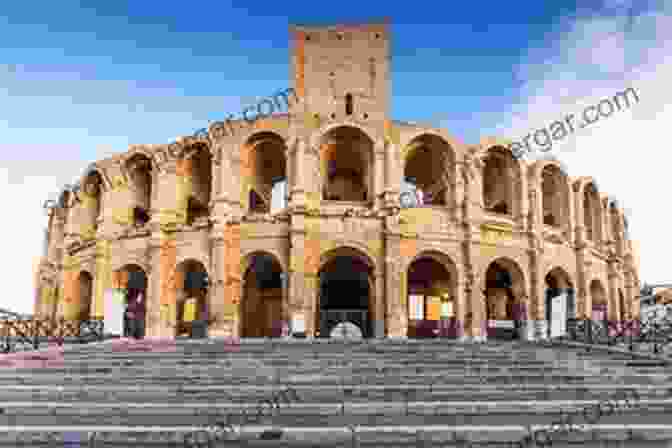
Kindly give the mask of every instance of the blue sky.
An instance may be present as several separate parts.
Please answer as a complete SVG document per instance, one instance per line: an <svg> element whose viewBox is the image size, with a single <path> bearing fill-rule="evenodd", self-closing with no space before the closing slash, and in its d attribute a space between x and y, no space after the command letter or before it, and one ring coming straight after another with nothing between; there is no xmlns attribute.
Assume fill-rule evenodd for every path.
<svg viewBox="0 0 672 448"><path fill-rule="evenodd" d="M582 106L631 85L637 87L642 103L568 139L552 151L567 164L570 175L594 175L600 187L628 206L633 237L642 242L642 279L652 281L672 280L661 254L672 245L663 223L671 212L658 209L667 180L664 124L670 116L670 50L663 44L672 37L672 9L662 1L597 0L593 1L441 2L340 2L329 5L311 2L241 2L71 1L54 2L3 2L0 11L0 187L13 218L2 220L3 244L7 251L0 268L18 282L8 304L0 298L0 305L30 312L33 300L30 266L40 247L39 236L47 221L40 204L81 173L89 162L127 149L129 144L166 143L231 114L238 115L243 107L290 85L289 25L379 21L389 17L392 29L392 114L395 119L430 123L445 128L455 137L473 145L488 134L514 139L567 114L580 112Z"/></svg>

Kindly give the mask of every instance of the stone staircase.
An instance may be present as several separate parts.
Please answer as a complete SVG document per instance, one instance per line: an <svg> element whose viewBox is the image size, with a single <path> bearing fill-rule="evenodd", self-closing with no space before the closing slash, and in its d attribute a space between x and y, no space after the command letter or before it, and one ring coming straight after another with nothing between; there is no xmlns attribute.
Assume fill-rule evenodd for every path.
<svg viewBox="0 0 672 448"><path fill-rule="evenodd" d="M213 446L305 446L414 447L503 446L501 442L516 442L537 431L537 446L555 446L604 446L608 442L620 446L672 446L672 366L657 366L620 353L590 352L578 347L554 347L524 342L489 342L485 344L464 344L443 340L371 340L365 341L243 340L233 344L221 339L153 342L149 340L129 345L113 341L41 351L43 359L0 363L0 446L167 446L187 448L191 437L205 446L208 426ZM571 414L577 431L565 432L550 428L563 412ZM606 399L624 404L629 404L598 416L593 405ZM523 442L506 446L534 446L535 442ZM77 439L82 445L63 444ZM215 434L217 423L223 427Z"/></svg>

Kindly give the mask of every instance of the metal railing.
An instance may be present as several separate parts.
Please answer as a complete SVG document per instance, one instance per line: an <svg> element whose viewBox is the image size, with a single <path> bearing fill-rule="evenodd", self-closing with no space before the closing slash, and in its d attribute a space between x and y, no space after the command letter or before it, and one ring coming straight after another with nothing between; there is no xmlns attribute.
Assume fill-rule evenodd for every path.
<svg viewBox="0 0 672 448"><path fill-rule="evenodd" d="M27 349L38 350L41 343L47 343L54 342L61 346L65 343L75 343L79 344L104 340L104 319L74 320L43 318L25 318L6 314L0 316L0 353L9 353Z"/></svg>
<svg viewBox="0 0 672 448"><path fill-rule="evenodd" d="M672 342L672 317L668 315L665 318L647 321L632 320L620 321L594 321L587 318L568 319L567 326L567 335L558 339L585 343L591 345L603 345L614 346L620 344L624 345L631 353L649 351L641 346L645 344L652 348L653 353L657 355L664 353Z"/></svg>

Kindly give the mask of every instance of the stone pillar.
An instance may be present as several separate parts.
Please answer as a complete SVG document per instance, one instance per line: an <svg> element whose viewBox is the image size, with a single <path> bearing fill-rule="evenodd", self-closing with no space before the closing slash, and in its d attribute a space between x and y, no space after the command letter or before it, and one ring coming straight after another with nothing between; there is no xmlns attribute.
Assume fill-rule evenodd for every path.
<svg viewBox="0 0 672 448"><path fill-rule="evenodd" d="M404 284L405 275L402 275L401 267L398 258L392 256L388 253L386 260L385 284L386 300L385 325L387 332L387 337L392 338L407 338L407 302L405 296L405 288Z"/></svg>
<svg viewBox="0 0 672 448"><path fill-rule="evenodd" d="M382 208L384 204L385 190L385 144L383 140L376 142L374 149L374 187L372 197L371 199L376 209Z"/></svg>
<svg viewBox="0 0 672 448"><path fill-rule="evenodd" d="M297 205L305 207L306 201L307 186L306 185L308 173L306 169L306 150L305 152L306 143L303 139L297 138L294 142L295 147L291 150L294 153L296 170L295 175L295 182L292 188L291 195L292 193L292 201L296 203Z"/></svg>
<svg viewBox="0 0 672 448"><path fill-rule="evenodd" d="M385 281L385 278L382 272L376 272L374 281L375 289L375 308L373 326L373 336L376 338L385 338L386 319Z"/></svg>
<svg viewBox="0 0 672 448"><path fill-rule="evenodd" d="M174 337L176 333L177 315L177 289L183 282L182 273L178 271L176 265L177 253L174 235L163 233L161 235L160 250L159 254L160 262L159 276L161 288L160 299L160 322L157 336L170 338Z"/></svg>
<svg viewBox="0 0 672 448"><path fill-rule="evenodd" d="M225 294L226 252L225 229L218 229L213 232L210 238L213 247L211 277L209 292L208 317L214 321L208 328L208 332L209 336L226 336L225 321L232 320L230 315L227 319L226 299Z"/></svg>
<svg viewBox="0 0 672 448"><path fill-rule="evenodd" d="M485 342L487 339L487 323L486 298L482 289L484 285L480 278L475 278L472 282L467 283L464 296L468 297L469 304L468 309L468 316L466 319L466 328L468 336L464 339L476 342Z"/></svg>
<svg viewBox="0 0 672 448"><path fill-rule="evenodd" d="M92 303L91 315L95 318L104 318L104 305L105 293L111 286L112 279L111 264L111 244L109 240L105 239L99 239L96 243L96 264L94 282L94 297Z"/></svg>
<svg viewBox="0 0 672 448"><path fill-rule="evenodd" d="M286 193L286 197L287 205L291 206L292 191L293 191L295 183L294 166L295 161L293 148L288 148L285 150L286 176L287 182Z"/></svg>
<svg viewBox="0 0 672 448"><path fill-rule="evenodd" d="M224 298L224 320L220 331L223 335L235 338L239 338L241 333L241 297L242 293L241 262L241 223L234 221L230 221L227 226L224 233L225 249L225 268L224 283L225 287Z"/></svg>
<svg viewBox="0 0 672 448"><path fill-rule="evenodd" d="M455 320L456 336L459 341L464 342L467 338L467 330L465 327L465 321L468 310L466 292L467 282L464 278L455 284L454 292Z"/></svg>
<svg viewBox="0 0 672 448"><path fill-rule="evenodd" d="M607 318L609 322L616 323L620 329L620 303L618 291L618 272L616 271L616 267L613 263L609 263L607 268L608 276L608 292L607 290L608 298L608 311Z"/></svg>
<svg viewBox="0 0 672 448"><path fill-rule="evenodd" d="M150 239L150 250L148 258L147 286L146 297L146 335L152 337L161 335L161 281L160 248L160 236L153 232ZM115 274L113 271L112 275L114 278Z"/></svg>

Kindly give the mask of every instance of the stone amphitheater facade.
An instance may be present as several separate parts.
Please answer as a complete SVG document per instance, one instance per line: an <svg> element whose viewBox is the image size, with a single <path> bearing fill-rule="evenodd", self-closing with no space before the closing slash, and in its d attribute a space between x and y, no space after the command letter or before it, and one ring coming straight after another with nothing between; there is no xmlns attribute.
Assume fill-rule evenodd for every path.
<svg viewBox="0 0 672 448"><path fill-rule="evenodd" d="M571 177L557 160L527 161L514 158L505 141L490 137L475 145L465 144L446 130L396 121L389 118L390 78L390 27L385 23L328 27L292 27L293 45L292 75L296 100L284 114L212 124L207 131L164 145L134 145L121 154L99 161L82 178L79 199L67 191L50 213L47 250L40 265L35 314L76 319L103 316L105 291L126 286L133 275L145 278L147 335L172 336L180 333L185 298L196 297L201 310L207 310L210 335L274 336L279 322L303 319L308 337L328 334L324 316L350 308L365 310L361 328L366 337L405 337L419 334L418 305L426 321L437 320L437 306L444 302L450 337L481 340L489 335L488 320L511 319L521 324L520 338L546 338L548 297L570 290L575 317L591 316L593 310L606 307L608 320L618 321L638 317L639 276L623 210L588 177ZM421 206L400 208L403 180L414 184L430 198ZM278 181L286 185L279 210L270 211ZM192 272L206 273L209 282L195 286ZM426 303L409 306L411 296Z"/></svg>

